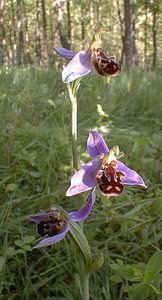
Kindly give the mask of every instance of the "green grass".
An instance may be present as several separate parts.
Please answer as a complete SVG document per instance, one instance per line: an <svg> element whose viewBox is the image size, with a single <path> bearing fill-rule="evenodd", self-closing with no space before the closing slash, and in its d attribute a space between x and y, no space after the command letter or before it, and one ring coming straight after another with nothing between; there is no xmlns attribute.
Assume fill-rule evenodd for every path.
<svg viewBox="0 0 162 300"><path fill-rule="evenodd" d="M53 248L48 247L40 250L32 251L32 245L37 235L34 225L29 223L27 218L30 214L49 209L54 204L62 205L68 211L77 209L81 203L80 197L66 198L65 193L69 185L72 168L70 129L70 106L67 98L66 89L61 80L61 75L54 70L33 69L21 69L1 70L0 77L0 122L1 126L0 141L0 241L0 299L8 300L53 299L58 300L65 299L74 300L79 299L78 276L79 265L76 251L74 256L73 243L68 237ZM162 97L161 78L159 73L147 73L140 71L135 71L131 73L122 73L119 77L112 79L109 85L105 84L103 78L93 75L86 77L82 81L78 97L78 147L80 163L87 162L89 158L86 152L86 142L88 131L96 128L104 137L110 148L117 144L125 154L122 160L130 167L135 169L143 178L148 186L147 190L140 187L126 187L123 194L116 198L107 199L97 192L97 200L90 216L85 223L84 230L91 247L94 257L103 252L104 258L104 263L101 269L90 277L90 291L91 299L118 300L131 299L132 291L135 284L141 282L146 270L146 265L152 256L157 250L162 248L162 197L161 192L162 170L162 116L161 101ZM160 266L157 273L151 281L155 289L148 289L147 300L161 300L162 294Z"/></svg>

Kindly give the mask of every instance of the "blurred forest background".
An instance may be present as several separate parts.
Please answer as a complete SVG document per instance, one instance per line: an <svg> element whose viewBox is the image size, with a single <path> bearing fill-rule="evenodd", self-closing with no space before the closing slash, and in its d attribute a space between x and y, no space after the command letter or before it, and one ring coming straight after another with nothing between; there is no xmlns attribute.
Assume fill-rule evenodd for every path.
<svg viewBox="0 0 162 300"><path fill-rule="evenodd" d="M129 68L133 68L136 66L149 69L162 66L161 44L162 44L162 0L109 0L105 1L101 0L76 0L72 1L68 0L64 1L44 0L27 1L23 0L0 0L0 64L11 65L27 65L31 64L48 65L56 65L58 60L53 53L53 46L60 46L77 51L82 48L88 47L94 32L99 26L103 26L105 31L103 42L104 48L106 49L109 56L115 54L119 62Z"/></svg>

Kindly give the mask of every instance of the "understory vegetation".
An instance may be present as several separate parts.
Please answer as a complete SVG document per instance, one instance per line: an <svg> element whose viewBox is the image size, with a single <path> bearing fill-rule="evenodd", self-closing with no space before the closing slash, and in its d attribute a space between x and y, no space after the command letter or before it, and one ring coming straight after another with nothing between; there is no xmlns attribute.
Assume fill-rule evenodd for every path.
<svg viewBox="0 0 162 300"><path fill-rule="evenodd" d="M32 299L41 300L74 300L79 299L79 286L77 250L73 249L73 242L68 235L64 240L54 246L32 251L32 247L38 236L35 226L28 221L28 215L43 211L49 211L53 205L61 205L68 211L76 210L83 204L83 196L66 198L65 193L69 186L72 169L71 137L71 117L66 88L61 79L61 74L52 69L32 68L27 69L15 68L1 70L0 81L0 196L0 298L6 300L28 300ZM162 172L162 116L161 101L162 97L161 76L159 72L146 72L138 70L124 73L106 84L103 79L94 74L88 76L81 81L81 87L78 94L78 148L80 165L88 161L89 157L86 150L86 142L89 130L96 129L101 133L110 148L117 144L125 155L121 159L125 164L139 173L145 181L147 188L126 186L121 196L106 198L97 190L97 199L91 214L84 224L84 231L89 242L93 253L97 257L103 254L104 260L102 267L90 277L90 299L95 300L122 300L131 299L132 291L136 284L141 284L141 289L148 300L160 300L162 296L162 283L161 265L152 271L153 275L146 280L148 267L148 263L156 251L162 249L162 196L161 192Z"/></svg>

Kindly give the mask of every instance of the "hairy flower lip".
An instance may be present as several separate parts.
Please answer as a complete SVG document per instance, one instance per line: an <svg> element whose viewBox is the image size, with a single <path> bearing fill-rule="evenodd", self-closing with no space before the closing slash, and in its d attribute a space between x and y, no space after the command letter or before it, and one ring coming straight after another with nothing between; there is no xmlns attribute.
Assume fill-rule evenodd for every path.
<svg viewBox="0 0 162 300"><path fill-rule="evenodd" d="M100 170L103 159L111 153L111 151L107 146L103 138L98 132L94 131L90 131L87 142L87 150L89 154L89 155L93 157L93 160L92 160L87 163L78 171L72 176L71 180L71 184L69 188L66 193L66 196L73 196L80 193L87 191L95 187L96 187L97 183L96 176L97 172ZM115 160L117 164L116 168L116 172L120 172L126 175L125 176L124 179L123 177L121 182L123 185L137 185L141 186L146 187L146 186L141 176L135 171L129 168L123 163L120 160L116 159ZM113 195L109 194L109 196L114 196L114 192Z"/></svg>
<svg viewBox="0 0 162 300"><path fill-rule="evenodd" d="M92 210L95 200L95 189L92 189L89 194L86 202L83 206L83 207L76 211L69 212L69 213L62 209L60 212L61 214L57 220L55 217L57 212L54 210L59 208L54 207L54 209L49 212L45 213L45 212L34 215L29 216L29 220L37 224L38 227L40 223L41 224L40 231L41 234L41 231L43 236L47 233L44 234L44 226L43 228L43 233L42 230L42 226L47 225L47 226L51 226L51 230L54 229L54 231L49 231L50 233L49 235L44 237L44 238L37 242L37 243L33 248L33 249L51 245L55 244L64 239L66 235L70 229L70 226L71 222L79 222L83 221L88 217ZM62 221L63 219L63 223L59 223ZM60 225L63 227L59 227ZM56 233L55 231L56 228ZM58 224L58 228L57 227Z"/></svg>
<svg viewBox="0 0 162 300"><path fill-rule="evenodd" d="M91 48L91 61L92 67L97 74L103 76L109 77L113 77L119 75L121 71L121 67L119 63L116 62L115 57L109 57L107 56L102 48L93 48L95 47Z"/></svg>

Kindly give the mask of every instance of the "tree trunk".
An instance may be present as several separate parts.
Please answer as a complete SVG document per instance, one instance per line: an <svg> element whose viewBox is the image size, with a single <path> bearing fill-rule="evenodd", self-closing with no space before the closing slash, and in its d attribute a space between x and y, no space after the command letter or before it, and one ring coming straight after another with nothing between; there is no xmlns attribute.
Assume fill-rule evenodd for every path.
<svg viewBox="0 0 162 300"><path fill-rule="evenodd" d="M7 63L7 57L6 40L6 35L5 31L3 15L4 7L4 0L0 0L0 64Z"/></svg>
<svg viewBox="0 0 162 300"><path fill-rule="evenodd" d="M102 0L99 0L97 4L97 24L101 24L101 20L102 10Z"/></svg>
<svg viewBox="0 0 162 300"><path fill-rule="evenodd" d="M71 49L71 20L70 5L70 0L66 0L66 4L67 14L67 22L68 36L69 49Z"/></svg>
<svg viewBox="0 0 162 300"><path fill-rule="evenodd" d="M81 13L81 36L82 44L82 48L85 49L85 33L84 18L84 14L82 1L80 5Z"/></svg>
<svg viewBox="0 0 162 300"><path fill-rule="evenodd" d="M35 26L36 36L36 59L38 64L41 64L41 44L40 29L39 15L40 11L39 4L39 0L36 0L36 22Z"/></svg>
<svg viewBox="0 0 162 300"><path fill-rule="evenodd" d="M28 16L26 10L26 2L24 1L23 5L24 13L25 19L24 17L25 29L25 39L24 43L25 41L24 46L26 51L24 52L26 52L26 56L25 60L28 65L30 62L30 57L29 42L29 37L28 22Z"/></svg>
<svg viewBox="0 0 162 300"><path fill-rule="evenodd" d="M10 11L8 25L9 30L8 35L8 54L9 62L8 62L11 66L13 63L13 48L12 33L12 25L13 27L12 20L12 12L10 8Z"/></svg>
<svg viewBox="0 0 162 300"><path fill-rule="evenodd" d="M23 35L22 20L22 15L21 0L17 0L17 10L18 26L19 42L19 64L25 65L24 64L24 39Z"/></svg>
<svg viewBox="0 0 162 300"><path fill-rule="evenodd" d="M156 7L154 7L153 12L153 21L152 32L153 36L152 34L153 42L153 55L152 66L153 70L156 66L157 58L157 23L156 25L157 21L157 14Z"/></svg>
<svg viewBox="0 0 162 300"><path fill-rule="evenodd" d="M63 47L70 50L70 45L65 33L63 25L63 16L61 4L61 0L56 0L57 12L57 25L59 33L60 41L62 45L62 47Z"/></svg>
<svg viewBox="0 0 162 300"><path fill-rule="evenodd" d="M47 35L47 28L46 15L45 4L45 0L41 0L42 8L42 12L43 28L43 63L46 65L48 65L48 50Z"/></svg>
<svg viewBox="0 0 162 300"><path fill-rule="evenodd" d="M49 53L50 57L50 64L51 62L51 56L50 54L51 52L53 57L53 50L55 38L54 37L55 19L55 12L54 10L55 4L53 0L50 4L50 8L49 23L50 40L50 49Z"/></svg>
<svg viewBox="0 0 162 300"><path fill-rule="evenodd" d="M148 2L149 1L145 0L145 16L144 31L144 62L146 68L147 65L147 30L148 14Z"/></svg>
<svg viewBox="0 0 162 300"><path fill-rule="evenodd" d="M123 20L120 7L119 0L116 0L117 8L118 16L120 25L121 37L122 46L121 53L120 61L119 61L121 65L123 65L124 55L124 20Z"/></svg>
<svg viewBox="0 0 162 300"><path fill-rule="evenodd" d="M12 24L13 40L13 64L15 64L16 66L17 62L17 40L16 33L15 18L15 12L13 2L13 0L11 0L11 16Z"/></svg>
<svg viewBox="0 0 162 300"><path fill-rule="evenodd" d="M124 42L124 46L125 62L125 66L127 69L131 69L133 66L133 53L132 36L131 18L131 11L130 0L124 0L124 19L125 27Z"/></svg>
<svg viewBox="0 0 162 300"><path fill-rule="evenodd" d="M135 23L136 19L135 14L135 1L133 0L131 0L131 32L132 42L131 40L132 44L132 67L135 67L137 64L137 55L136 40L136 36Z"/></svg>
<svg viewBox="0 0 162 300"><path fill-rule="evenodd" d="M94 14L93 5L93 1L90 1L89 4L89 16L90 24L92 31L94 28ZM96 22L95 23L96 25Z"/></svg>

